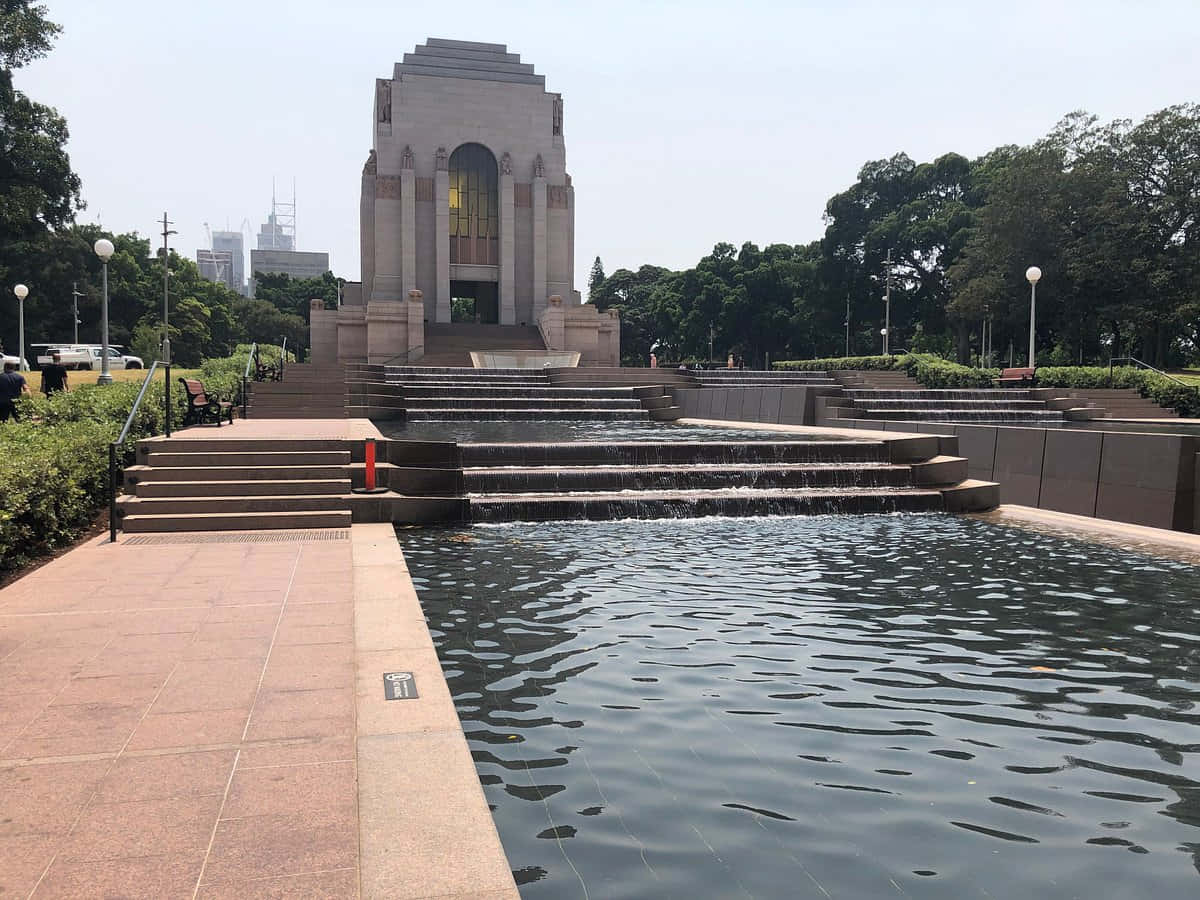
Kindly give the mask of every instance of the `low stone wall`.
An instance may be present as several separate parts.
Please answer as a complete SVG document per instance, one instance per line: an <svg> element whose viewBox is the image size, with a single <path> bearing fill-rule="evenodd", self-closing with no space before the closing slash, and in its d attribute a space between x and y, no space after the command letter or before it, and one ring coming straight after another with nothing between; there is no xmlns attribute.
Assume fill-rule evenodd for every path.
<svg viewBox="0 0 1200 900"><path fill-rule="evenodd" d="M675 404L681 408L681 417L783 424L810 425L814 423L814 410L815 398L822 389L807 386L785 387L672 388Z"/></svg>
<svg viewBox="0 0 1200 900"><path fill-rule="evenodd" d="M960 454L969 459L969 477L999 482L1001 502L1186 532L1200 532L1200 437L1151 433L1137 433L981 425L885 422L859 419L839 422L839 426L876 430L915 431L958 436Z"/></svg>

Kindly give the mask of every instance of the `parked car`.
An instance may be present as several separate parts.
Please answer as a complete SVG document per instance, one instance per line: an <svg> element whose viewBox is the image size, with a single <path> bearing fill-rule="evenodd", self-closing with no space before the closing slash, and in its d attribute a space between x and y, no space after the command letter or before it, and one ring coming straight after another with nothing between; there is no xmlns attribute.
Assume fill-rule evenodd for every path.
<svg viewBox="0 0 1200 900"><path fill-rule="evenodd" d="M98 345L64 345L57 347L49 347L36 358L40 367L51 363L55 352L60 355L61 364L69 369L88 370L101 370L103 348ZM133 369L141 369L145 365L140 357L121 354L119 348L111 346L108 349L110 370Z"/></svg>
<svg viewBox="0 0 1200 900"><path fill-rule="evenodd" d="M4 364L11 363L17 366L18 370L28 370L28 365L26 364L22 365L22 361L18 356L5 353L1 354L0 367Z"/></svg>

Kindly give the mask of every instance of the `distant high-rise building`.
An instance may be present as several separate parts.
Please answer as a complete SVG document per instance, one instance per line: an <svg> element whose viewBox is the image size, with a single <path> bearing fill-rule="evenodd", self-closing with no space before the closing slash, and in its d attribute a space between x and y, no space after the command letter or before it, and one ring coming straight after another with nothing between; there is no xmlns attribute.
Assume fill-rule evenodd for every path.
<svg viewBox="0 0 1200 900"><path fill-rule="evenodd" d="M215 250L197 249L196 258L201 277L209 281L220 283L240 293L244 292L244 282L234 275L235 269L241 269L240 257L236 258L231 250Z"/></svg>
<svg viewBox="0 0 1200 900"><path fill-rule="evenodd" d="M232 282L230 286L243 295L246 291L245 280L245 249L243 235L241 231L213 231L212 236L212 251L228 251L232 256Z"/></svg>
<svg viewBox="0 0 1200 900"><path fill-rule="evenodd" d="M255 274L286 274L295 279L317 278L329 270L329 254L325 252L314 252L287 250L256 249L251 251L251 271ZM253 292L253 278L250 288Z"/></svg>
<svg viewBox="0 0 1200 900"><path fill-rule="evenodd" d="M294 231L278 221L277 214L273 211L261 227L257 237L257 250L274 250L291 251L295 250L295 238Z"/></svg>

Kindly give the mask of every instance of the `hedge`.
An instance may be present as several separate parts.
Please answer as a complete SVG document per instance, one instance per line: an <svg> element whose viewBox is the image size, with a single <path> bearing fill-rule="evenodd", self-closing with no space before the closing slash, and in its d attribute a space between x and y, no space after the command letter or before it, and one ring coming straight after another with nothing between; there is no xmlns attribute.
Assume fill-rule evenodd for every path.
<svg viewBox="0 0 1200 900"><path fill-rule="evenodd" d="M15 570L72 542L94 521L97 512L108 500L108 444L118 436L142 384L141 380L101 386L88 383L47 398L36 392L17 401L21 421L0 424L0 572ZM132 463L134 444L139 439L164 432L163 379L157 378L150 386L134 419L120 464ZM201 378L208 390L225 397L236 398L248 356L249 346L240 346L233 357L203 362ZM173 421L177 426L182 420L185 399L177 381L172 386ZM267 358L278 358L278 348L264 348Z"/></svg>
<svg viewBox="0 0 1200 900"><path fill-rule="evenodd" d="M1132 367L1116 367L1111 371L1105 367L1038 367L1038 386L1083 389L1116 388L1133 388L1163 407L1176 410L1182 417L1200 417L1200 388L1184 385L1151 371ZM926 388L990 388L999 376L1001 369L982 369L963 366L930 354L906 354L892 357L882 356L833 358L809 360L779 361L773 363L772 369L813 371L902 369Z"/></svg>

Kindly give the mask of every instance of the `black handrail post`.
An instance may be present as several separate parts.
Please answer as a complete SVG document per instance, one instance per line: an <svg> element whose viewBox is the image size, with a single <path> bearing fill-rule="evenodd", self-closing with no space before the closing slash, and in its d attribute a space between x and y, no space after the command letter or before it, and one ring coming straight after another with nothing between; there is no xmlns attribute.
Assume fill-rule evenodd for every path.
<svg viewBox="0 0 1200 900"><path fill-rule="evenodd" d="M164 364L165 372L165 437L171 437L171 424L172 420L171 411L170 391L171 375L171 366L169 361Z"/></svg>
<svg viewBox="0 0 1200 900"><path fill-rule="evenodd" d="M247 419L248 384L247 379L244 375L242 381L242 418Z"/></svg>
<svg viewBox="0 0 1200 900"><path fill-rule="evenodd" d="M1109 370L1108 379L1108 387L1111 389L1113 386L1113 357L1110 356Z"/></svg>
<svg viewBox="0 0 1200 900"><path fill-rule="evenodd" d="M109 446L109 490L110 542L115 543L117 539L117 520L116 487L117 442L113 441Z"/></svg>

